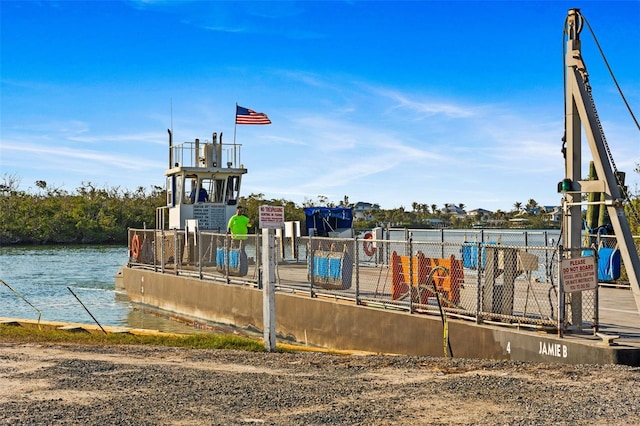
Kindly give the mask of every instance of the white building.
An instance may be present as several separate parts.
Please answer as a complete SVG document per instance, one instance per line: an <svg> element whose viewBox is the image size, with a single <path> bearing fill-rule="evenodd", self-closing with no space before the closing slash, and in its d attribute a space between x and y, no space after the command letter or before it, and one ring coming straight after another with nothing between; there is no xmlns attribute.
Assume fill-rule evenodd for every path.
<svg viewBox="0 0 640 426"><path fill-rule="evenodd" d="M353 207L353 215L354 219L359 220L374 220L373 212L381 210L379 204L374 204L366 202L357 202Z"/></svg>

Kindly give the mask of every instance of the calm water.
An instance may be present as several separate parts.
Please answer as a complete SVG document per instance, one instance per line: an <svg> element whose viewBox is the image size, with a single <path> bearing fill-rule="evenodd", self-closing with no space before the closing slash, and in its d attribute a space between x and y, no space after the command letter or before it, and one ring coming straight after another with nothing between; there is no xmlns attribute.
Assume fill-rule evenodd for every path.
<svg viewBox="0 0 640 426"><path fill-rule="evenodd" d="M67 287L73 291L101 325L153 329L175 332L183 332L194 331L192 327L142 312L129 302L125 295L115 293L115 275L126 260L128 255L127 248L122 246L85 246L45 247L0 247L0 278L42 313L42 320L94 324L93 320ZM38 312L0 282L0 317L21 318L38 320Z"/></svg>

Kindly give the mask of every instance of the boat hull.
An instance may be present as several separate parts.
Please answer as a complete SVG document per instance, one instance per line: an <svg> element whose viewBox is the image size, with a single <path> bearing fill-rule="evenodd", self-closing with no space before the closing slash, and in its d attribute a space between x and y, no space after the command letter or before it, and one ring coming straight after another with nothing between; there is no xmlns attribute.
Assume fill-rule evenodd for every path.
<svg viewBox="0 0 640 426"><path fill-rule="evenodd" d="M640 365L640 348L632 346L604 345L601 340L573 339L569 337L559 338L556 334L527 331L451 319L447 319L448 346L445 342L443 320L437 316L417 315L397 310L360 305L350 302L290 293L277 292L275 302L276 333L279 339L328 349L425 356L445 356L574 364L611 364ZM123 267L120 282L132 302L166 311L174 316L214 323L232 324L238 327L263 330L263 291L252 286L203 280L193 277L165 274L144 269Z"/></svg>

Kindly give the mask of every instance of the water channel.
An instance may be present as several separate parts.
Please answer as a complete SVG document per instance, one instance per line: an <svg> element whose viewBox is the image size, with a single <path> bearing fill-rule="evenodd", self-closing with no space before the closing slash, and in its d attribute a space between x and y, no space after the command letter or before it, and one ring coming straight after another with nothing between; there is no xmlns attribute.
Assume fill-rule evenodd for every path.
<svg viewBox="0 0 640 426"><path fill-rule="evenodd" d="M129 301L126 295L115 292L115 276L122 264L127 260L128 248L123 246L50 246L0 247L0 279L10 286L15 292L0 283L0 317L37 320L40 314L43 321L55 321L88 324L97 324L81 304L83 304L102 326L108 326L150 329L171 332L194 332L194 327L143 311Z"/></svg>

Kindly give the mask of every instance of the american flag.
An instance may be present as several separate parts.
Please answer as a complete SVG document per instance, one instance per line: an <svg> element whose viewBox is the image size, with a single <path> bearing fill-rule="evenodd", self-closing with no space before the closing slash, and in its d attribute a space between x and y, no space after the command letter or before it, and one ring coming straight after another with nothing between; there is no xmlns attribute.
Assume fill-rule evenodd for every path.
<svg viewBox="0 0 640 426"><path fill-rule="evenodd" d="M260 125L271 124L271 122L267 115L263 113L258 113L252 110L236 105L236 124L253 124Z"/></svg>

